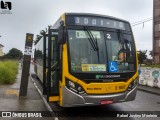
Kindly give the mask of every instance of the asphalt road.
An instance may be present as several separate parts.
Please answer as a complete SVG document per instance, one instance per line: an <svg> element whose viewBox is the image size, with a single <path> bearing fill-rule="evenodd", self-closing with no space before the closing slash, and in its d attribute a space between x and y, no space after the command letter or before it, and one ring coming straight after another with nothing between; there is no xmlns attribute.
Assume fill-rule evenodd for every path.
<svg viewBox="0 0 160 120"><path fill-rule="evenodd" d="M50 105L56 117L60 120L107 120L124 119L128 120L150 119L159 120L160 116L159 118L156 118L156 115L160 115L160 96L154 94L148 93L141 91L138 90L136 98L134 101L119 103L102 106L81 107L67 108L63 108L59 107L55 104L54 103L50 103ZM33 77L35 81L37 81L39 81L34 77ZM37 82L38 86L41 85Z"/></svg>

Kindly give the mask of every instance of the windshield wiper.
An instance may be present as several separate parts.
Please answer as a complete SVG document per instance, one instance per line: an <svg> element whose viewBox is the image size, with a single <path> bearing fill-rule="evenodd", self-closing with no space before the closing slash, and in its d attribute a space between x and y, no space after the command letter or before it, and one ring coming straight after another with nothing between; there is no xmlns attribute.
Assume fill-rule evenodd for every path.
<svg viewBox="0 0 160 120"><path fill-rule="evenodd" d="M84 30L85 30L89 37L88 39L93 49L93 50L97 52L98 62L99 64L99 49L97 40L96 36L95 39L93 35L91 32L86 25L85 27L84 25Z"/></svg>
<svg viewBox="0 0 160 120"><path fill-rule="evenodd" d="M89 37L88 39L94 51L95 51L99 50L97 48L96 42L93 35L90 30L86 27L84 27L86 32L87 32L87 33Z"/></svg>

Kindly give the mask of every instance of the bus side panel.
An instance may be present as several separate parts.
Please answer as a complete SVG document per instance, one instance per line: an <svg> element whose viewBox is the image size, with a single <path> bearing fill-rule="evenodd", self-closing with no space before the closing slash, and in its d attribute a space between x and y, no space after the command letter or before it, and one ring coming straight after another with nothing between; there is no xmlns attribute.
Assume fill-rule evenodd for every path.
<svg viewBox="0 0 160 120"><path fill-rule="evenodd" d="M43 82L43 57L44 53L43 48L43 36L35 46L35 51L34 56L35 62L34 69L36 74L39 79Z"/></svg>

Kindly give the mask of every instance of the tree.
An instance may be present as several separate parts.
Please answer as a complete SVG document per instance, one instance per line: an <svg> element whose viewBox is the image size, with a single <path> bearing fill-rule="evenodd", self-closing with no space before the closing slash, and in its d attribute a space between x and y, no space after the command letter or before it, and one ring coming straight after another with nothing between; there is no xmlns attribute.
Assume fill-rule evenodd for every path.
<svg viewBox="0 0 160 120"><path fill-rule="evenodd" d="M147 58L147 54L146 56L147 50L142 51L140 50L138 54L138 58L139 62L140 65L144 63L144 60L148 59Z"/></svg>
<svg viewBox="0 0 160 120"><path fill-rule="evenodd" d="M10 58L19 59L23 57L23 55L22 51L19 50L15 48L11 48L13 49L10 49L8 53L3 57L8 58Z"/></svg>
<svg viewBox="0 0 160 120"><path fill-rule="evenodd" d="M43 56L42 55L42 51L38 50L35 50L35 58L37 59L38 58L42 58Z"/></svg>
<svg viewBox="0 0 160 120"><path fill-rule="evenodd" d="M152 58L153 56L153 51L149 51L149 54Z"/></svg>

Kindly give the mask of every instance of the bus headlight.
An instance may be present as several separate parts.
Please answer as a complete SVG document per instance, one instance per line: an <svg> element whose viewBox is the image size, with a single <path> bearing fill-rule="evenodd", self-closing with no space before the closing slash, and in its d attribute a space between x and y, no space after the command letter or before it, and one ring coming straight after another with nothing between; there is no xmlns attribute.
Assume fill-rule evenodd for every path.
<svg viewBox="0 0 160 120"><path fill-rule="evenodd" d="M132 82L129 86L128 89L129 91L133 89L138 83L139 78L137 78L133 81Z"/></svg>
<svg viewBox="0 0 160 120"><path fill-rule="evenodd" d="M73 88L75 88L75 83L71 81L68 81L68 85Z"/></svg>
<svg viewBox="0 0 160 120"><path fill-rule="evenodd" d="M66 87L71 90L79 94L84 94L85 92L82 86L77 83L74 82L66 78Z"/></svg>

